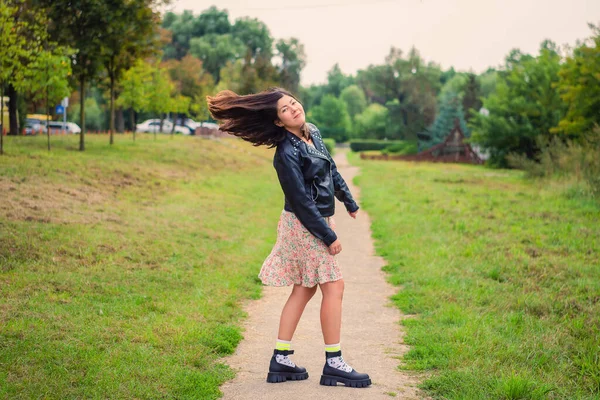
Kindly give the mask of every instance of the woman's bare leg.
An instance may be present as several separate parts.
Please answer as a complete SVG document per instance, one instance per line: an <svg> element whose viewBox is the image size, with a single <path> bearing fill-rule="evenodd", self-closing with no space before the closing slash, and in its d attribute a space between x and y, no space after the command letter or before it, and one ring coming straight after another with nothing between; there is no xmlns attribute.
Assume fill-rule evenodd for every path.
<svg viewBox="0 0 600 400"><path fill-rule="evenodd" d="M316 286L309 288L298 285L294 285L293 289L281 313L278 337L279 340L291 341L299 321L307 303L308 303L315 293L317 288Z"/></svg>
<svg viewBox="0 0 600 400"><path fill-rule="evenodd" d="M325 344L335 344L340 343L341 320L342 314L342 303L344 287L344 283L343 279L332 282L328 282L320 285L323 296L321 306L320 315L322 331Z"/></svg>

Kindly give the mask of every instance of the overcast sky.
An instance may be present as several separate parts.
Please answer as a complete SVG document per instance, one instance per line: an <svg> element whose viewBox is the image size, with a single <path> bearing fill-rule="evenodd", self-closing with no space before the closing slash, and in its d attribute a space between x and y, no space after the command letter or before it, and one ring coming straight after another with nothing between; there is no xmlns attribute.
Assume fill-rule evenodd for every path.
<svg viewBox="0 0 600 400"><path fill-rule="evenodd" d="M504 58L512 48L520 48L523 52L536 53L540 43L547 38L559 44L575 44L577 39L584 39L592 34L586 23L600 24L600 0L296 0L223 0L215 1L193 0L173 0L172 11L179 13L186 9L191 10L197 15L212 5L228 10L231 23L243 16L255 17L264 22L275 39L297 37L304 45L308 63L302 73L301 84L325 83L327 72L337 62L344 73L351 74L372 64L382 64L392 45L405 51L415 46L425 60L437 62L445 69L453 66L458 70L481 72L491 66L495 67L503 63Z"/></svg>

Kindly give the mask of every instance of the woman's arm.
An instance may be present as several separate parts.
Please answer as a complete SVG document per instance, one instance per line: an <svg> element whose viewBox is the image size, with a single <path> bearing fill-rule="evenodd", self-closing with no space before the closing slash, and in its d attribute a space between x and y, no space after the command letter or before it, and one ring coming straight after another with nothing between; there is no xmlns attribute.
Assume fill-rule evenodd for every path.
<svg viewBox="0 0 600 400"><path fill-rule="evenodd" d="M309 194L305 191L304 178L297 156L282 152L276 154L274 165L283 191L286 198L293 209L294 213L311 234L320 239L328 246L337 240L337 236L334 231L330 228L321 215Z"/></svg>
<svg viewBox="0 0 600 400"><path fill-rule="evenodd" d="M333 158L328 151L317 128L314 124L309 124L312 133L320 142L321 150L325 152L330 160L332 167L332 177L334 185L334 195L339 201L343 202L346 208L349 213L354 213L360 208L354 200L350 191L345 181L339 173Z"/></svg>

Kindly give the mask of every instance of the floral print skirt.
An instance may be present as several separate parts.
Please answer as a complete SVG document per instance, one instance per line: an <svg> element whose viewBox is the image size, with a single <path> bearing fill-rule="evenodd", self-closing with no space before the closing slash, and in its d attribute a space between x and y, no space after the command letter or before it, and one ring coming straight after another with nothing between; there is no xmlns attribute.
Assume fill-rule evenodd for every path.
<svg viewBox="0 0 600 400"><path fill-rule="evenodd" d="M338 280L342 278L341 270L335 257L329 253L328 248L323 241L317 238L309 232L299 220L294 213L283 210L280 217L277 230L277 240L270 254L264 262L258 276L265 285L272 286L278 286L301 285L305 287L312 287L319 284ZM326 217L325 220L331 228L335 231L335 222L333 217Z"/></svg>

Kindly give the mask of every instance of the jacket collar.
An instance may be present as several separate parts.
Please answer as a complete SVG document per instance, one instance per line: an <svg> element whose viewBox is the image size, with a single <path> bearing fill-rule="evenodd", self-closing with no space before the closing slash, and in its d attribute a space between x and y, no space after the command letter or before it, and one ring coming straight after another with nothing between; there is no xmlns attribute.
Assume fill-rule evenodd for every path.
<svg viewBox="0 0 600 400"><path fill-rule="evenodd" d="M313 141L314 147L309 145L299 138L294 134L287 130L286 131L287 137L291 142L293 146L297 149L301 146L305 146L308 154L330 161L326 154L322 153L318 148L315 142L316 136L311 133L311 137Z"/></svg>

